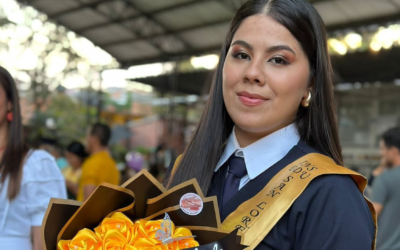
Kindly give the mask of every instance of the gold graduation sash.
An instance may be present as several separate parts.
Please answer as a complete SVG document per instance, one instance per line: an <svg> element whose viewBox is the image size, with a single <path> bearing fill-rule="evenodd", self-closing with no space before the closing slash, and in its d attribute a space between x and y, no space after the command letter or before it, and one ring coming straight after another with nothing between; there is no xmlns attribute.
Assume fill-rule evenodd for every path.
<svg viewBox="0 0 400 250"><path fill-rule="evenodd" d="M222 222L222 229L232 231L238 228L243 233L242 244L249 246L246 250L252 250L261 242L306 188L313 179L319 176L330 174L350 175L356 183L359 190L363 193L367 185L367 180L360 174L338 165L330 158L321 154L314 153L310 153L293 162L277 173L257 195L243 203ZM377 227L377 218L372 204L368 199L364 197L370 209L375 225L375 236L371 249L375 250ZM171 176L175 173L180 161L179 157L174 165Z"/></svg>

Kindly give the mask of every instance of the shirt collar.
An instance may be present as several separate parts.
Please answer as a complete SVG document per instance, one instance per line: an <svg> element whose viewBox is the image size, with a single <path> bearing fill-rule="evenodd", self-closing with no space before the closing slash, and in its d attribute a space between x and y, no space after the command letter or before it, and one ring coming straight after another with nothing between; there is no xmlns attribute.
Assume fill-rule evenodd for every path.
<svg viewBox="0 0 400 250"><path fill-rule="evenodd" d="M295 124L291 124L259 140L244 148L240 147L235 134L234 129L227 141L227 143L223 153L216 167L215 171L217 171L230 157L233 153L239 150L243 152L246 167L250 180L255 178L284 157L299 141L300 137Z"/></svg>

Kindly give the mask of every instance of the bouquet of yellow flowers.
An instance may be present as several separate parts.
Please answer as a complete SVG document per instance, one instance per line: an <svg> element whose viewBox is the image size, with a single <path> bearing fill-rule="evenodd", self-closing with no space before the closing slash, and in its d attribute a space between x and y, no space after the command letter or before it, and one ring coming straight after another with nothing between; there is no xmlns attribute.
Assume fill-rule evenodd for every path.
<svg viewBox="0 0 400 250"><path fill-rule="evenodd" d="M225 232L220 229L220 220L216 197L204 197L198 185L196 180L191 180L169 190L168 191L151 176L146 170L140 172L120 187L108 184L101 184L84 204L75 201L55 199L51 199L43 224L43 231L45 243L45 250L154 250L176 250L185 249L210 250L218 249L241 250L246 247L241 244L241 238L236 231L230 232Z"/></svg>
<svg viewBox="0 0 400 250"><path fill-rule="evenodd" d="M174 224L170 220L167 214L164 220L149 221L143 220L138 220L134 223L125 215L120 212L116 212L109 218L105 218L100 225L92 231L88 229L83 229L71 240L60 240L58 243L58 250L80 250L86 249L101 250L99 249L110 250L118 249L125 250L153 249L168 250L179 250L199 246L198 242L194 240L190 230L186 228L182 227L175 228Z"/></svg>

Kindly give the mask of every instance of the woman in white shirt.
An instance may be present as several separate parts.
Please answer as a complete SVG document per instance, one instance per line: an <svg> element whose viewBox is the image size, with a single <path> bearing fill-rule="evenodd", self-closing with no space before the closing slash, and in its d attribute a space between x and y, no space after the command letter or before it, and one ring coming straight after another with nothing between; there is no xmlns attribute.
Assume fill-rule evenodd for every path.
<svg viewBox="0 0 400 250"><path fill-rule="evenodd" d="M15 83L11 76L4 68L0 67L0 245L2 250L15 249L40 250L44 249L41 234L41 224L49 202L50 198L66 198L66 189L64 179L55 162L54 158L44 151L38 150L39 151L28 150L23 141L21 119L18 94Z"/></svg>

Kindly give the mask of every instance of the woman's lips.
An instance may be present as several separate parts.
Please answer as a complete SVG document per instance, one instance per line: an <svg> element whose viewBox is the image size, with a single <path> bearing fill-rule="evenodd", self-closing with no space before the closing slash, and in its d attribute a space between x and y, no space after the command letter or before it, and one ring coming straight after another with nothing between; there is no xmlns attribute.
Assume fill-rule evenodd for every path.
<svg viewBox="0 0 400 250"><path fill-rule="evenodd" d="M238 96L240 101L245 105L248 106L257 106L262 104L266 102L268 99L260 95L256 94L252 94L245 91L244 91L237 93Z"/></svg>

